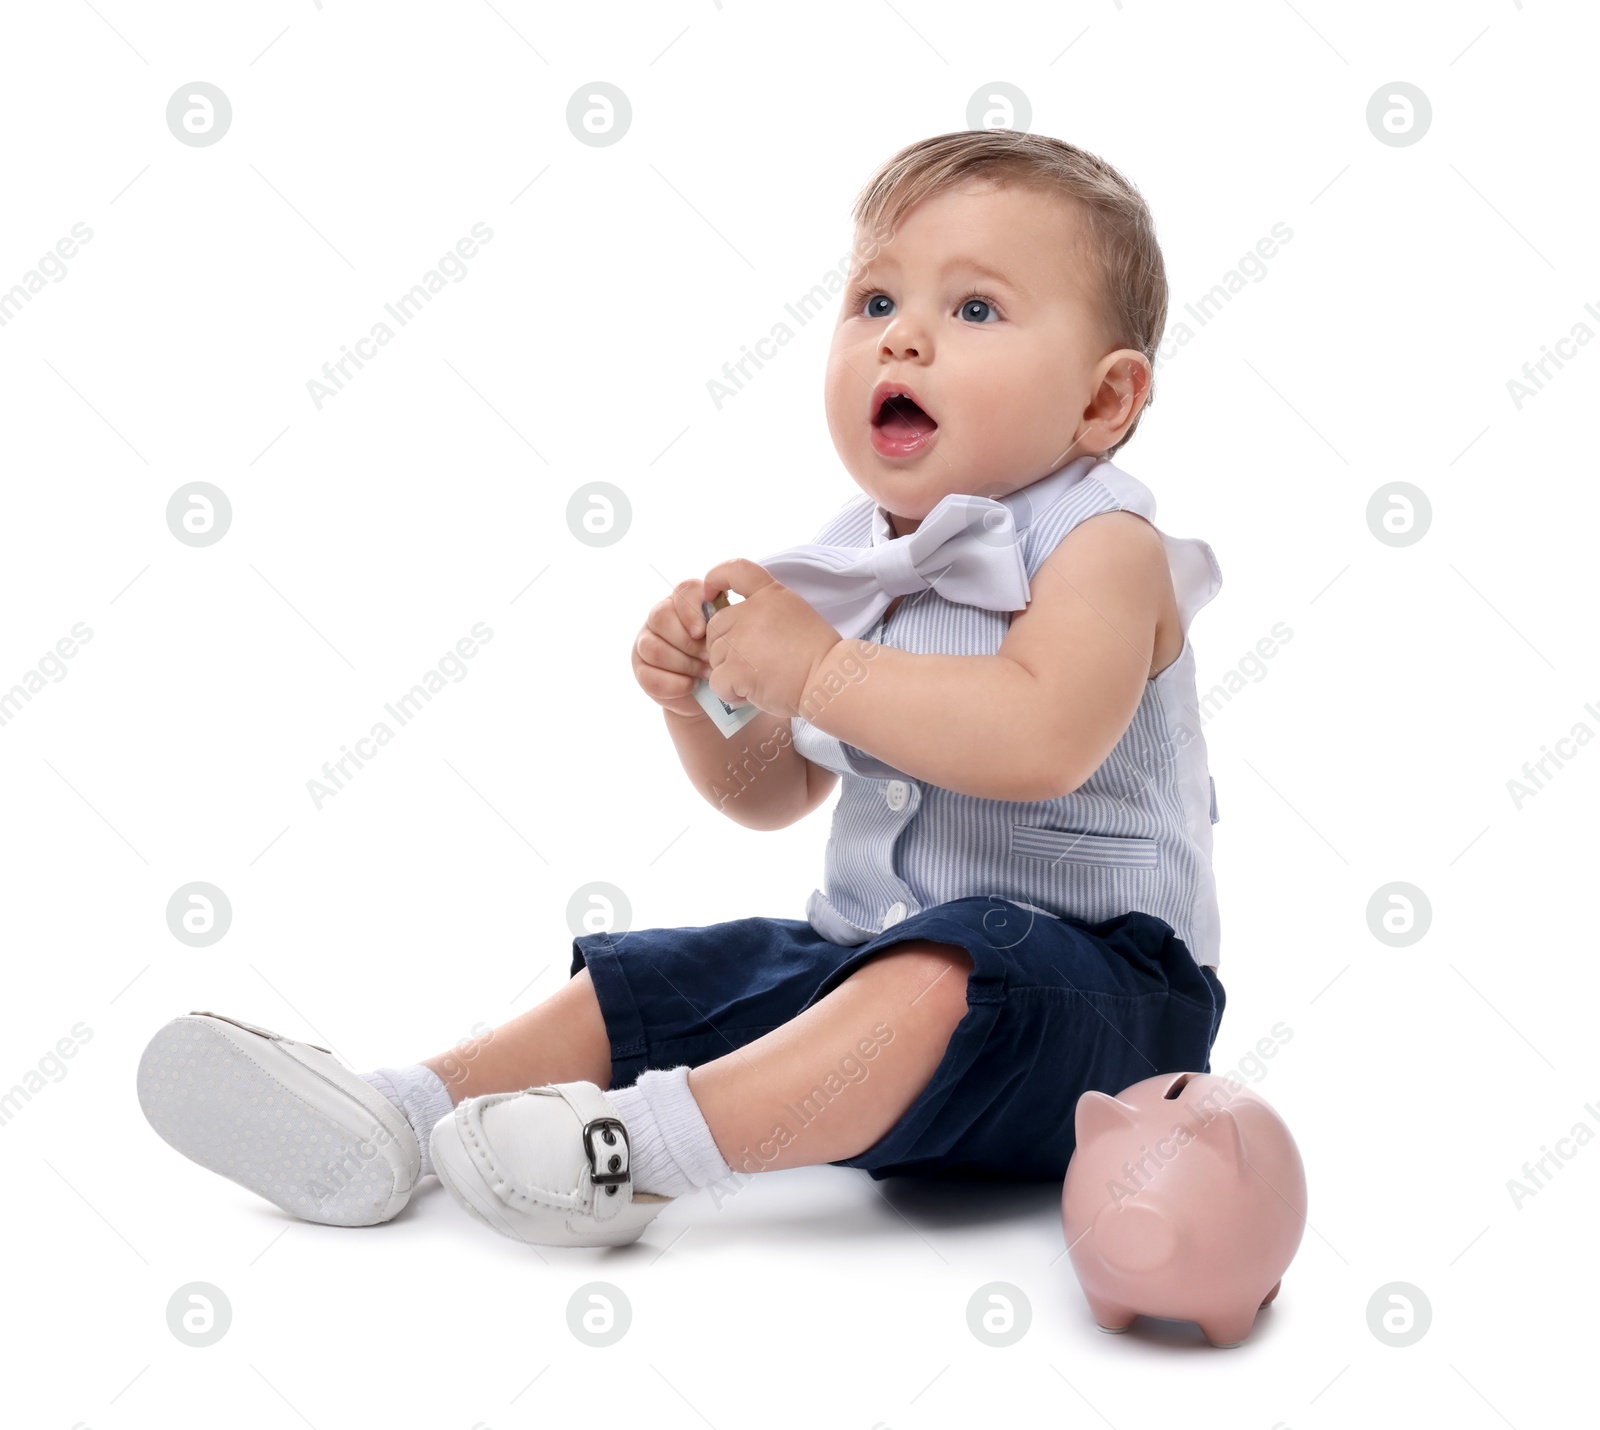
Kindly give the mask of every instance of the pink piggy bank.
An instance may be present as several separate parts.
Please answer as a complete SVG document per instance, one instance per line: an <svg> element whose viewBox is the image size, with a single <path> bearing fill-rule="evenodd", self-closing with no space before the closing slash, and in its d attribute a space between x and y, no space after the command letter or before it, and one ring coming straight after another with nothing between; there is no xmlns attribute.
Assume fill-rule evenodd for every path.
<svg viewBox="0 0 1600 1430"><path fill-rule="evenodd" d="M1076 1146L1067 1168L1063 1193L1063 1223L1069 1254L1095 1320L1105 1332L1123 1332L1139 1314L1197 1322L1212 1346L1235 1347L1249 1335L1259 1308L1272 1301L1302 1238L1307 1201L1303 1163L1286 1124L1264 1100L1238 1083L1216 1075L1186 1072L1148 1078L1111 1097L1093 1090L1080 1096L1075 1112Z"/></svg>

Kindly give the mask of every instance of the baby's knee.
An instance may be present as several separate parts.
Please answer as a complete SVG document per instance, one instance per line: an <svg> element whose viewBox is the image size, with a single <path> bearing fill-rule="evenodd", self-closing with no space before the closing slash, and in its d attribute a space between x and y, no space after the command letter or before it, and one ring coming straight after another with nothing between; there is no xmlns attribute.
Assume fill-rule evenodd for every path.
<svg viewBox="0 0 1600 1430"><path fill-rule="evenodd" d="M866 966L883 965L882 973L896 983L899 1001L910 1003L918 1013L952 1023L960 1021L967 1009L967 981L974 964L971 954L961 946L926 940L909 940L890 948Z"/></svg>

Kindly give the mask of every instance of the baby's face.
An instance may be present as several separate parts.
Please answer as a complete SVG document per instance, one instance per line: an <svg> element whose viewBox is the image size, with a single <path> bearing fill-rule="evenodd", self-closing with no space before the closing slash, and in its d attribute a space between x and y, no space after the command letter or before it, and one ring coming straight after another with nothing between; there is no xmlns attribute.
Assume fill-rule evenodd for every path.
<svg viewBox="0 0 1600 1430"><path fill-rule="evenodd" d="M998 499L1086 453L1080 441L1104 437L1092 407L1110 349L1102 340L1092 295L1094 276L1077 242L1078 217L1069 202L1056 196L981 180L921 201L904 214L892 238L872 251L858 234L862 266L844 295L827 366L825 398L829 429L840 457L860 487L896 518L896 535L912 530L946 494L964 492ZM883 399L896 386L910 389L920 412Z"/></svg>

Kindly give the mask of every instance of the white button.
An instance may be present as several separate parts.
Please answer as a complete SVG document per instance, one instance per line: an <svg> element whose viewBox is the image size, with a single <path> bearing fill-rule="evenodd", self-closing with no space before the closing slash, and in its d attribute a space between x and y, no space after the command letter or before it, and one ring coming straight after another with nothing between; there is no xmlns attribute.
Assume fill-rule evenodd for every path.
<svg viewBox="0 0 1600 1430"><path fill-rule="evenodd" d="M897 901L890 908L885 916L883 923L881 927L885 929L898 922L906 916L906 906L904 902Z"/></svg>
<svg viewBox="0 0 1600 1430"><path fill-rule="evenodd" d="M890 808L897 811L903 808L907 802L910 787L904 782L899 780L891 780L886 787L885 794L887 803Z"/></svg>

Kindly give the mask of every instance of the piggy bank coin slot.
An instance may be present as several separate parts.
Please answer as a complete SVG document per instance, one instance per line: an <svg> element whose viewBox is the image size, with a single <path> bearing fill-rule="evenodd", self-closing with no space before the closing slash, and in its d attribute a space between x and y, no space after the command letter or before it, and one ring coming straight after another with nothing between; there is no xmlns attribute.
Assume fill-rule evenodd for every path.
<svg viewBox="0 0 1600 1430"><path fill-rule="evenodd" d="M1180 1075L1168 1088L1163 1095L1163 1100L1173 1100L1178 1098L1184 1088L1195 1075L1191 1072L1187 1072Z"/></svg>

